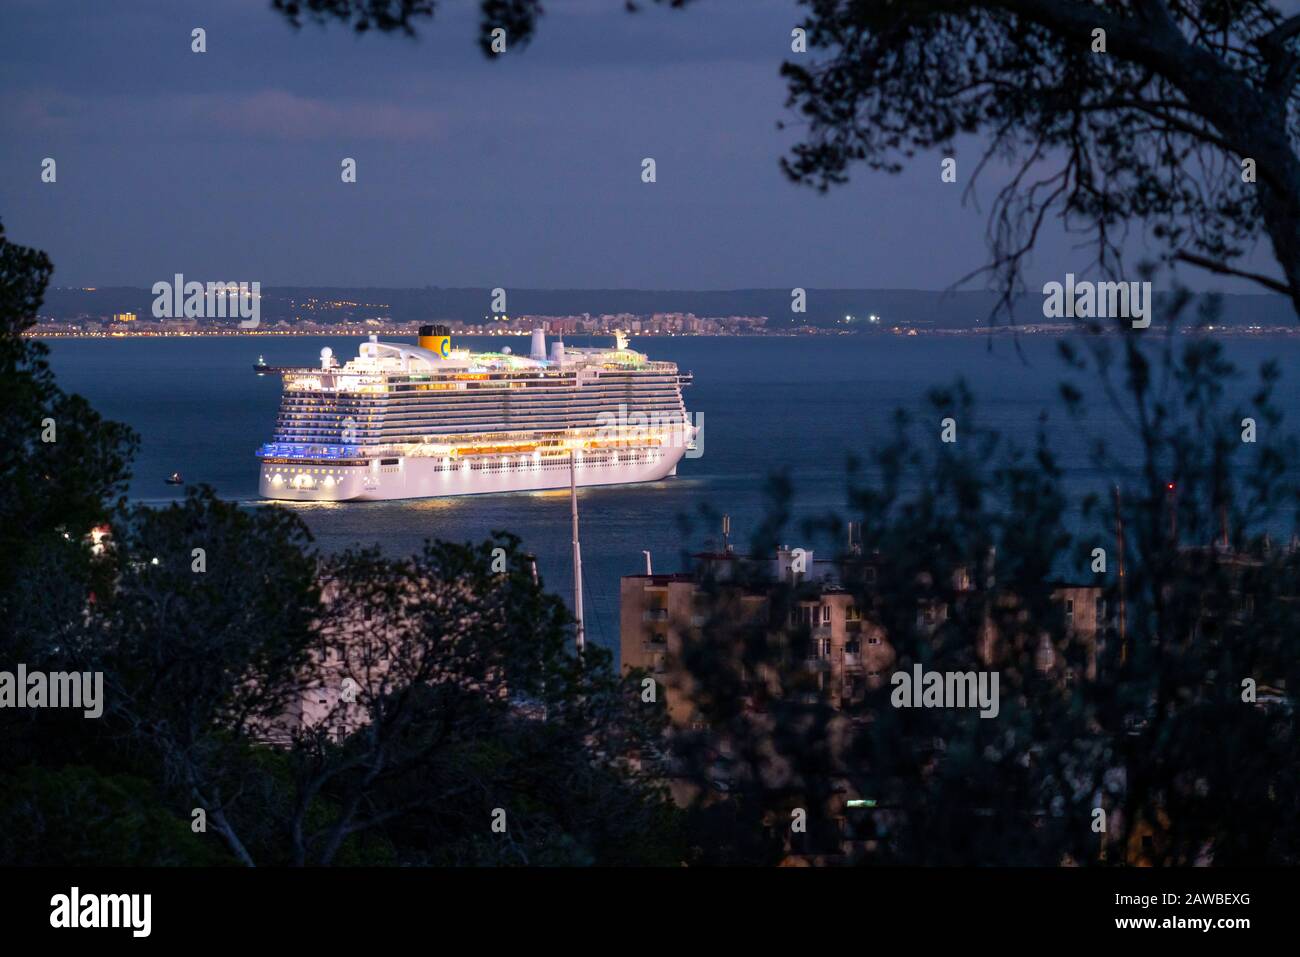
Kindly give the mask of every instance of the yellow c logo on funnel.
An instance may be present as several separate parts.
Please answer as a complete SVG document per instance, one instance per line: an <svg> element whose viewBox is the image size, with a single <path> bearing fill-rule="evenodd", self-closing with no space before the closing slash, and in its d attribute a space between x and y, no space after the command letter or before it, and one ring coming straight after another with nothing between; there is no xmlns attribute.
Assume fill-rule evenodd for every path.
<svg viewBox="0 0 1300 957"><path fill-rule="evenodd" d="M444 359L449 358L451 350L450 341L450 336L419 336L419 343L420 347L425 348Z"/></svg>

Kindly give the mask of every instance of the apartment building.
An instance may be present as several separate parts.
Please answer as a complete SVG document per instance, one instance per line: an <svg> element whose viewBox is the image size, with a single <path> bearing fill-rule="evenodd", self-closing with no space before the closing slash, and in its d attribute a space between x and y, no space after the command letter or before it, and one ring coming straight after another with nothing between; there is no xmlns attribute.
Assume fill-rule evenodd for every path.
<svg viewBox="0 0 1300 957"><path fill-rule="evenodd" d="M620 647L623 672L642 669L654 677L665 695L668 713L675 727L698 725L693 705L696 688L690 672L681 666L684 638L702 636L711 620L731 626L750 624L773 631L806 632L810 638L802 662L810 687L836 708L861 700L866 691L887 685L898 655L884 630L864 615L853 593L842 583L843 566L838 560L818 559L810 552L781 547L773 558L759 563L730 551L698 554L691 572L623 576L620 588ZM1063 615L1069 640L1085 650L1081 677L1095 680L1099 647L1108 627L1108 612L1101 585L1053 583L1051 595ZM980 662L993 663L998 650L997 628L988 619L973 639ZM936 602L917 607L917 629L939 629L953 611L949 605ZM1046 672L1064 664L1046 632L1035 650L1035 666ZM778 586L797 585L786 621L774 622L770 601ZM878 559L858 559L855 570L870 588L879 569ZM952 588L957 598L975 591L970 574L959 570ZM750 571L766 566L767 574L756 581L752 575L741 575L743 565ZM999 596L1009 616L1016 617L1013 597Z"/></svg>

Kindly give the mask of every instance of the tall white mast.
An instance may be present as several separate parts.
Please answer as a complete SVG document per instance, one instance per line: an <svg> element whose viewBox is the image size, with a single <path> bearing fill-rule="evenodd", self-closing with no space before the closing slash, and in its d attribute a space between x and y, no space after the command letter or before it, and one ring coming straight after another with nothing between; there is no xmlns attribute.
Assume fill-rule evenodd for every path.
<svg viewBox="0 0 1300 957"><path fill-rule="evenodd" d="M575 449L570 444L569 454L573 561L574 583L574 610L576 622L575 634L577 651L581 654L584 650L585 640L583 615L582 572L576 491Z"/></svg>

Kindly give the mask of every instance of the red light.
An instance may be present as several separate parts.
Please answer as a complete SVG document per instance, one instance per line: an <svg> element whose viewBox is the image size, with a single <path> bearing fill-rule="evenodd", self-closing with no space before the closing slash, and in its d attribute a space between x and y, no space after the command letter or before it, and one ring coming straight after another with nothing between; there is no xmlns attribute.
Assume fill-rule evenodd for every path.
<svg viewBox="0 0 1300 957"><path fill-rule="evenodd" d="M1172 492L1175 488L1175 483L1171 482L1167 484L1167 490Z"/></svg>

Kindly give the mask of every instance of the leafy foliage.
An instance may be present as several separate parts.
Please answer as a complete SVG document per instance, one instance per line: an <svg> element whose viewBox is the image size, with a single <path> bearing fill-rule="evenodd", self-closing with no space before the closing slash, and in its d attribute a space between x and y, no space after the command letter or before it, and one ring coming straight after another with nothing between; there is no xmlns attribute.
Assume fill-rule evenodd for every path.
<svg viewBox="0 0 1300 957"><path fill-rule="evenodd" d="M0 862L33 864L524 864L673 863L683 858L677 818L651 762L663 714L643 707L600 649L573 655L571 621L560 600L546 592L515 537L502 532L477 545L429 542L418 556L391 560L370 549L321 557L300 519L279 507L243 508L200 486L166 508L130 505L123 498L134 436L58 390L40 344L24 337L51 273L45 255L5 243L0 232L0 472L12 492L0 502L0 652L5 668L103 673L105 708L97 720L65 708L0 710ZM57 441L40 440L45 416L57 419ZM506 832L491 831L492 811L507 810ZM94 544L87 533L102 523L112 534Z"/></svg>
<svg viewBox="0 0 1300 957"><path fill-rule="evenodd" d="M1300 18L1284 16L1272 2L1199 3L1180 0L925 0L921 2L805 0L809 49L823 55L812 64L791 60L783 68L793 105L806 125L804 139L782 165L793 179L823 189L846 180L851 164L895 172L918 152L941 148L951 155L959 135L980 134L984 151L967 188L989 164L1012 162L1013 174L996 198L988 230L994 258L987 268L999 278L1008 306L1024 261L1048 215L1092 238L1096 267L1114 275L1122 266L1122 242L1131 223L1140 221L1170 256L1219 272L1245 275L1300 302L1300 133L1292 107L1300 64ZM1285 281L1243 272L1232 265L1261 237L1270 240ZM1246 158L1254 164L1256 178L1242 175Z"/></svg>
<svg viewBox="0 0 1300 957"><path fill-rule="evenodd" d="M1097 473L1116 477L1115 495L1072 500L1051 449L1046 423L1027 451L982 427L965 389L936 390L925 423L899 416L895 436L873 455L876 474L851 473L849 503L869 553L841 553L842 584L861 613L863 633L882 634L892 650L885 676L913 670L998 674L1001 710L990 720L972 708L896 706L894 682L882 679L834 707L807 667L814 637L792 612L822 594L819 583L773 582L762 564L743 567L734 581L705 581L716 612L680 655L702 728L679 735L676 751L704 809L747 815L732 847L711 852L760 863L765 852L740 842L764 831L792 850L867 863L1048 865L1071 864L1295 864L1300 858L1295 784L1300 761L1295 730L1300 622L1300 548L1272 544L1278 530L1297 531L1296 446L1272 397L1278 370L1265 363L1248 414L1266 423L1256 444L1241 441L1243 412L1226 402L1224 385L1239 376L1214 340L1190 335L1112 337L1095 330L1065 348L1079 429L1087 425L1081 375L1093 383L1093 395L1111 394L1132 434L1102 437L1095 445ZM1096 630L1070 622L1057 592L1080 579L1103 586ZM750 554L770 555L786 529L789 488L776 486L773 515ZM767 593L764 617L744 621L726 608L736 590ZM833 515L804 529L802 540L842 540L843 518ZM958 443L938 443L932 423L950 415L962 425ZM1111 553L1106 573L1080 572L1099 543ZM794 808L808 813L806 836L790 831ZM873 802L863 810L847 811L848 798Z"/></svg>

